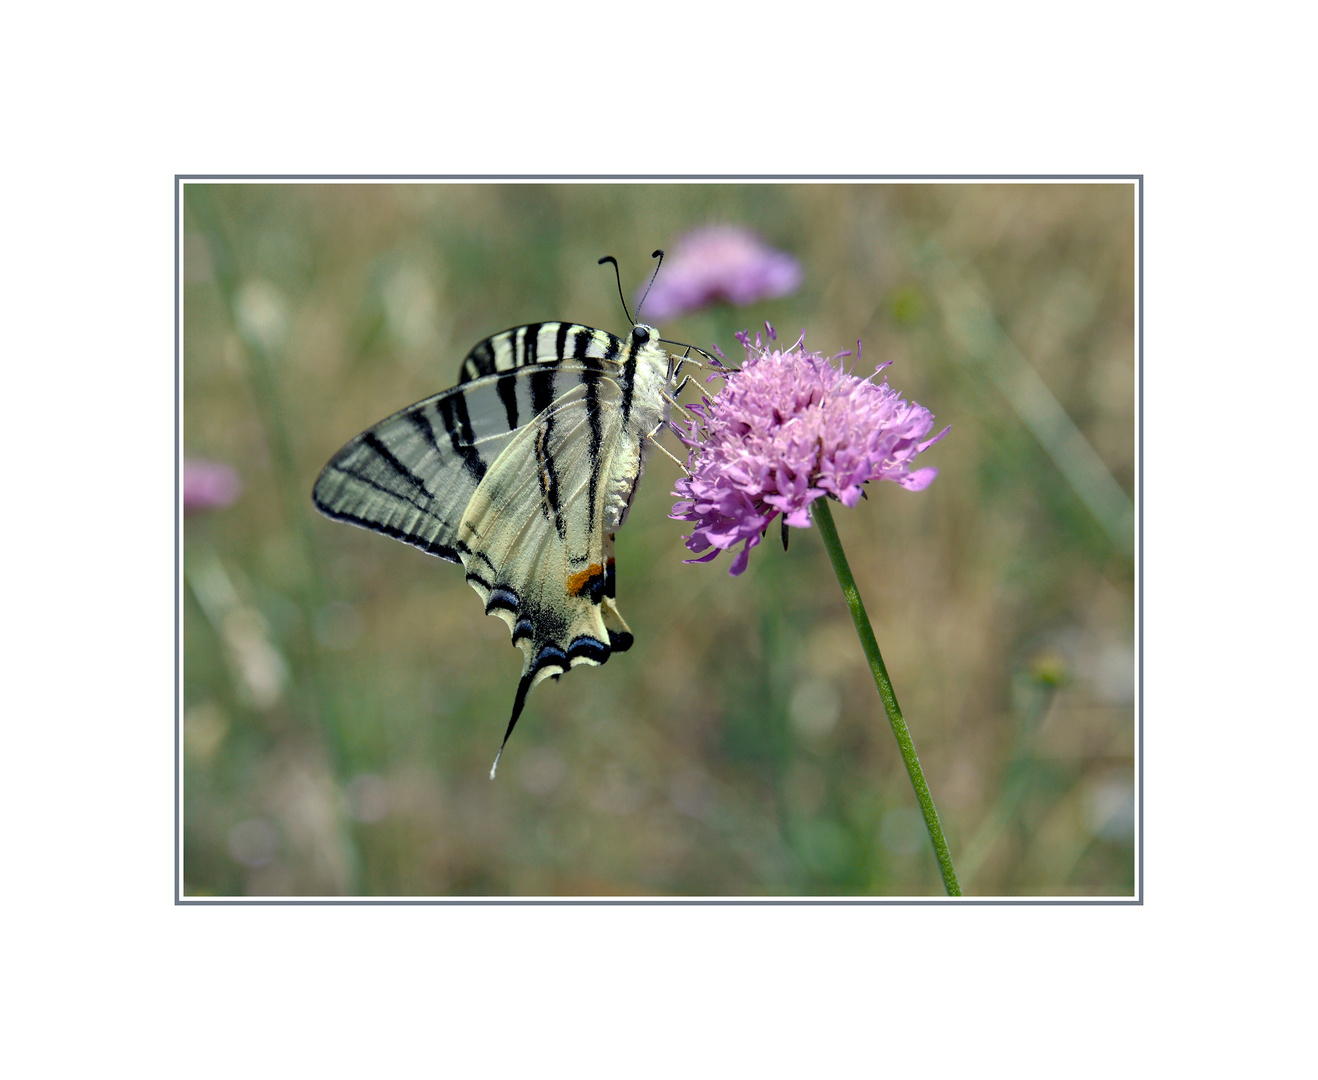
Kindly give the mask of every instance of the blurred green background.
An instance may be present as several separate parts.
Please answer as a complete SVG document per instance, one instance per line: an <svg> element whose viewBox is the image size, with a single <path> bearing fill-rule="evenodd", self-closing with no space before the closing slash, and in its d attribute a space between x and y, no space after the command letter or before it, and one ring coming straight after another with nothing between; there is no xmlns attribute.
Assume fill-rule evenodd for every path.
<svg viewBox="0 0 1318 1080"><path fill-rule="evenodd" d="M1132 184L188 184L183 188L183 455L229 464L243 484L231 506L186 514L183 529L183 870L185 895L678 895L713 896L940 895L941 881L915 799L828 560L814 530L795 531L785 554L773 530L740 579L727 575L730 559L684 566L683 525L668 519L677 466L654 453L617 547L619 607L637 637L632 651L537 688L492 782L487 774L506 723L523 657L451 563L316 514L309 493L322 464L351 436L400 407L454 384L459 361L481 337L523 322L565 318L623 333L627 327L603 253L618 256L629 298L651 271L650 251L705 223L742 224L802 261L806 280L796 295L746 308L713 307L660 326L665 336L741 356L732 333L771 321L789 341L804 326L808 345L831 355L864 340L863 374L885 359L890 383L953 430L920 460L942 471L925 493L871 483L868 502L834 514L969 895L1131 896L1134 886L1134 571L1133 567L1135 196Z"/></svg>

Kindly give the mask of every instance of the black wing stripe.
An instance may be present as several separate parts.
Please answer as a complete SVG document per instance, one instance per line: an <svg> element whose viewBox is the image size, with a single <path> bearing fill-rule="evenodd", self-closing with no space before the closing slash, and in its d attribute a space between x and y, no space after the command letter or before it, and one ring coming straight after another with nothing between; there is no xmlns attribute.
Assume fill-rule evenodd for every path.
<svg viewBox="0 0 1318 1080"><path fill-rule="evenodd" d="M497 571L493 563L490 559L484 552L473 549L463 541L459 540L456 545L455 549L460 555L478 558L488 566L491 571Z"/></svg>
<svg viewBox="0 0 1318 1080"><path fill-rule="evenodd" d="M363 527L394 538L451 562L460 562L459 555L456 549L394 526L362 518L349 512L334 509L318 504L320 510L329 517Z"/></svg>
<svg viewBox="0 0 1318 1080"><path fill-rule="evenodd" d="M632 335L627 357L624 363L620 381L622 388L622 398L621 407L623 422L625 426L630 415L632 404L638 355L644 343L634 335Z"/></svg>
<svg viewBox="0 0 1318 1080"><path fill-rule="evenodd" d="M530 379L532 395L532 409L537 416L548 409L553 403L555 395L555 368L545 366L537 370L530 375Z"/></svg>
<svg viewBox="0 0 1318 1080"><path fill-rule="evenodd" d="M593 340L593 331L589 328L582 326L574 327L572 358L578 360L586 360L589 355L589 346Z"/></svg>
<svg viewBox="0 0 1318 1080"><path fill-rule="evenodd" d="M523 337L523 347L517 361L518 366L534 364L538 362L538 337L542 324L529 324L524 328Z"/></svg>
<svg viewBox="0 0 1318 1080"><path fill-rule="evenodd" d="M460 381L465 382L493 372L495 369L494 354L490 338L480 342L472 348L462 365Z"/></svg>
<svg viewBox="0 0 1318 1080"><path fill-rule="evenodd" d="M440 450L433 426L423 407L417 409L407 414L407 418L418 432L433 449Z"/></svg>
<svg viewBox="0 0 1318 1080"><path fill-rule="evenodd" d="M518 425L517 379L514 373L506 373L499 376L497 384L497 393L504 407L509 431L515 429Z"/></svg>
<svg viewBox="0 0 1318 1080"><path fill-rule="evenodd" d="M541 492L541 509L547 520L552 520L560 539L566 535L566 522L562 515L556 462L550 448L556 418L550 410L554 402L556 370L551 366L543 366L530 376L532 396L532 408L536 416L545 415L535 443L535 452L537 463L537 471Z"/></svg>
<svg viewBox="0 0 1318 1080"><path fill-rule="evenodd" d="M475 438L463 393L454 393L440 399L437 404L454 452L461 457L464 466L478 484L488 468L479 450L473 445Z"/></svg>
<svg viewBox="0 0 1318 1080"><path fill-rule="evenodd" d="M433 518L430 500L420 501L412 495L380 483L376 479L355 469L333 464L329 467L383 494L391 500L405 502L424 514ZM334 505L320 495L320 483L312 494L318 508L327 513L336 513Z"/></svg>
<svg viewBox="0 0 1318 1080"><path fill-rule="evenodd" d="M400 460L396 456L373 431L367 431L361 437L362 443L373 450L399 474L421 490L428 492L424 478L413 471Z"/></svg>
<svg viewBox="0 0 1318 1080"><path fill-rule="evenodd" d="M566 520L563 516L557 465L549 446L554 421L551 414L546 420L537 437L535 447L537 470L542 496L541 507L546 519L552 521L560 539L566 539Z"/></svg>
<svg viewBox="0 0 1318 1080"><path fill-rule="evenodd" d="M602 441L602 429L603 419L598 397L598 386L602 373L597 369L589 368L582 373L585 390L586 407L590 429L589 453L590 469L588 503L591 523L596 520L597 493L600 474L600 453Z"/></svg>

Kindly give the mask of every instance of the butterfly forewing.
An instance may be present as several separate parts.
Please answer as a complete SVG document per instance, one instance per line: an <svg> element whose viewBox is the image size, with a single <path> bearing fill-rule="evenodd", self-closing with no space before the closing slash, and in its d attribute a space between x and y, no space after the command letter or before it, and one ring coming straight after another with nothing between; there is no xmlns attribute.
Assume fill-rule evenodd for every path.
<svg viewBox="0 0 1318 1080"><path fill-rule="evenodd" d="M368 429L343 447L324 468L312 492L316 507L329 516L389 535L450 561L458 561L457 532L464 511L488 469L515 434L518 427L552 404L553 385L595 373L589 362L573 361L478 379L412 405ZM552 373L558 377L546 383L545 376Z"/></svg>
<svg viewBox="0 0 1318 1080"><path fill-rule="evenodd" d="M623 352L624 342L612 333L578 324L556 321L515 327L492 336L475 345L460 367L460 380L465 382L489 375L510 372L529 364L552 363L567 359L583 361L593 359L609 361L617 360Z"/></svg>

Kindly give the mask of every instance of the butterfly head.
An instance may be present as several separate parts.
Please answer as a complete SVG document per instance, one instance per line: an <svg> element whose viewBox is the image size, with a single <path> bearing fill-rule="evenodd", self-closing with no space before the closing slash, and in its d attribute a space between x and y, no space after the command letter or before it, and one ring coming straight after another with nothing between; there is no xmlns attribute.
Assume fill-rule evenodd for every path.
<svg viewBox="0 0 1318 1080"><path fill-rule="evenodd" d="M651 325L637 322L633 327L631 333L631 348L637 355L649 353L648 363L655 365L662 357L666 362L666 378L671 379L673 372L673 358L662 349L659 331Z"/></svg>

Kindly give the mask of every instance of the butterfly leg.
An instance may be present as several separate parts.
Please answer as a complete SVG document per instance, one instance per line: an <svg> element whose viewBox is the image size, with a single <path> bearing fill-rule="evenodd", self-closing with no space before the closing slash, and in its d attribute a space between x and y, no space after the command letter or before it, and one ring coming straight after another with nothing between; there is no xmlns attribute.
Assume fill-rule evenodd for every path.
<svg viewBox="0 0 1318 1080"><path fill-rule="evenodd" d="M689 476L689 472L685 464L678 459L657 440L653 434L647 436L651 444L676 463L683 472Z"/></svg>

